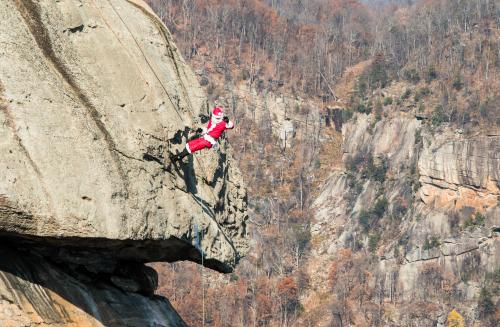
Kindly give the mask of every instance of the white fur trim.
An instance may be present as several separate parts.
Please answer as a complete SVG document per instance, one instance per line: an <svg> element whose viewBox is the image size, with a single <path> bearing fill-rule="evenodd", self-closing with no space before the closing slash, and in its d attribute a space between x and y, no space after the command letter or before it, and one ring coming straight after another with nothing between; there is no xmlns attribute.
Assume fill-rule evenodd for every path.
<svg viewBox="0 0 500 327"><path fill-rule="evenodd" d="M186 150L189 151L187 152L191 154L192 153L190 147L189 149L189 145L190 144L186 143Z"/></svg>
<svg viewBox="0 0 500 327"><path fill-rule="evenodd" d="M211 124L210 128L207 129L206 134L207 134L213 130L214 128L215 130L216 125L222 121L220 118L220 120L214 117L213 119L212 117Z"/></svg>
<svg viewBox="0 0 500 327"><path fill-rule="evenodd" d="M204 139L209 142L213 145L217 143L217 142L213 137L208 134L207 134L203 136Z"/></svg>

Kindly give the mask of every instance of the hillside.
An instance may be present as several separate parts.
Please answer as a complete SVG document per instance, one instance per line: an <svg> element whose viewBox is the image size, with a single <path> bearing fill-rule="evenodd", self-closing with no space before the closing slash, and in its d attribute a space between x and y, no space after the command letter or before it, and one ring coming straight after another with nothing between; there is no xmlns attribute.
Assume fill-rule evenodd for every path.
<svg viewBox="0 0 500 327"><path fill-rule="evenodd" d="M228 108L237 121L238 129L229 138L249 189L251 252L233 275L222 279L205 272L205 323L214 326L392 326L446 325L449 314L456 308L450 319L465 319L466 325L494 326L498 297L498 137L500 128L499 91L499 4L494 1L390 1L374 3L350 0L322 1L148 1L170 29L211 100ZM173 303L192 325L201 325L202 312L191 307L201 305L201 271L194 267L177 263L163 268L161 293L176 297ZM177 293L174 286L191 279L193 287Z"/></svg>

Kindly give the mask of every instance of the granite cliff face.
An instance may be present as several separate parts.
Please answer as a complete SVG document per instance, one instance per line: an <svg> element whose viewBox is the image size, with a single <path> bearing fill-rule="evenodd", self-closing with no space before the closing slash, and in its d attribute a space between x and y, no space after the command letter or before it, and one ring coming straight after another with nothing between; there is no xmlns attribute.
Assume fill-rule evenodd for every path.
<svg viewBox="0 0 500 327"><path fill-rule="evenodd" d="M500 136L494 132L481 132L471 135L464 135L448 127L433 128L404 113L377 121L369 115L359 115L343 127L343 145L345 169L334 171L315 202L316 217L311 229L313 237L313 259L310 268L314 291L305 300L309 305L324 294L332 294L328 281L332 276L329 262L342 262L346 256L342 249L351 249L366 266L347 268L352 270L361 269L367 287L374 292L366 295L363 306L378 305L381 316L374 318L378 325L391 326L428 325L444 326L448 314L454 309L464 316L466 322L471 325L480 323L485 317L480 303L483 288L493 297L488 299L495 304L499 297L495 292L495 277L500 266L500 241L498 234L500 223L499 197L500 193ZM325 319L325 325L339 325L338 317L329 313L323 313L331 318ZM350 291L347 281L341 280L347 290L347 295ZM364 325L361 318L357 324Z"/></svg>
<svg viewBox="0 0 500 327"><path fill-rule="evenodd" d="M135 0L79 1L68 0L56 1L10 0L0 2L0 169L0 236L4 244L0 287L3 303L14 310L23 326L36 321L50 326L72 322L74 312L81 312L80 327L86 318L88 326L176 326L182 323L167 317L172 311L165 299L148 299L155 287L155 273L141 264L154 261L201 260L201 250L206 266L222 272L230 272L247 250L246 229L246 193L239 171L232 158L230 146L223 142L220 151L210 151L197 155L186 164L167 171L151 155L161 160L182 149L191 128L200 124L208 113L208 105L195 77L178 52L167 29L144 2ZM58 309L49 299L54 294L67 303ZM9 255L18 261L14 267L8 266ZM114 310L114 316L104 314L105 309ZM145 308L132 310L135 302ZM37 319L23 316L30 311ZM111 287L118 287L130 293L119 292ZM120 303L116 309L111 303Z"/></svg>

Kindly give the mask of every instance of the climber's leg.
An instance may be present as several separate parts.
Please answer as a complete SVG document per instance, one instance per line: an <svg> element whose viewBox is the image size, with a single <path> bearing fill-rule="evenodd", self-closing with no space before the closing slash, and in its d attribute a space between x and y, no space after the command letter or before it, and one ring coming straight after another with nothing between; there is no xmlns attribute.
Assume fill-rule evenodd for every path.
<svg viewBox="0 0 500 327"><path fill-rule="evenodd" d="M211 148L212 146L212 144L203 138L198 138L187 143L186 148L189 153L193 153L200 150L207 148Z"/></svg>
<svg viewBox="0 0 500 327"><path fill-rule="evenodd" d="M174 162L182 160L185 156L189 155L189 153L187 149L185 148L183 151L175 155L171 155L170 158L172 162Z"/></svg>
<svg viewBox="0 0 500 327"><path fill-rule="evenodd" d="M177 155L173 155L170 157L172 162L180 161L181 160L188 155L194 152L201 150L205 148L211 148L211 143L207 141L203 138L198 138L187 143L185 149Z"/></svg>

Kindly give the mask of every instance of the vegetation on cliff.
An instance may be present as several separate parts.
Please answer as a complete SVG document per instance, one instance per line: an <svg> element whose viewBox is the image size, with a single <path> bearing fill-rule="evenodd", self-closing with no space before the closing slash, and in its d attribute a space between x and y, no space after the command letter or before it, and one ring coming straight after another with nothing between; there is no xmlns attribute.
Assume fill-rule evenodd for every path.
<svg viewBox="0 0 500 327"><path fill-rule="evenodd" d="M205 320L211 326L265 326L320 325L327 311L331 324L380 325L399 318L396 312L404 312L407 318L426 324L425 315L440 310L433 299L440 298L452 304L462 300L461 279L484 281L484 288L494 287L496 280L465 271L459 276L447 274L439 264L428 263L420 268L422 288L418 291L429 295L428 300L399 304L394 291L384 295L383 281L375 269L383 248L389 247L399 262L404 262L411 232L403 229L405 217L417 223L426 217L415 215L420 185L416 156L400 167L390 167L385 156L376 156L370 151L352 151L345 159L346 176L345 195L349 213L355 212L352 221L360 236L349 241L350 246L337 252L327 265L329 283L322 297L307 297L316 282L306 266L315 260L311 251L326 241L311 235L311 226L314 219L312 204L327 177L342 158L340 132L325 126L327 108L342 108L343 121L355 124L358 117L368 115L367 132L380 136L384 123L399 115L421 120L427 129L415 128L410 150L422 151L427 131L438 134L446 127L453 128L460 135L471 135L483 129L498 130L500 115L497 105L500 96L499 7L497 2L488 0L393 1L370 5L368 1L345 0L281 1L215 1L148 0L153 8L169 27L184 56L194 67L210 98L228 107L237 118L238 134L229 136L249 188L252 224L253 249L234 274L228 277L210 276L205 296ZM166 294L185 319L193 325L200 325L202 320L201 306L200 271L197 266L177 264L162 268L162 294ZM271 103L252 105L271 95L307 99L299 105L290 107L286 115L294 122L298 132L291 147L284 150L275 131L277 127ZM475 301L482 315L478 321L492 324L496 313L489 307L496 295L484 291ZM471 212L466 220L461 216L453 222L456 232L484 225L482 213ZM424 252L437 251L443 242L441 235L416 235ZM194 286L179 291L178 286L189 282ZM472 255L464 265L478 263ZM340 228L328 236L340 235L344 226ZM354 212L358 200L364 207ZM397 196L391 196L390 190L399 190ZM255 111L268 113L256 118Z"/></svg>

